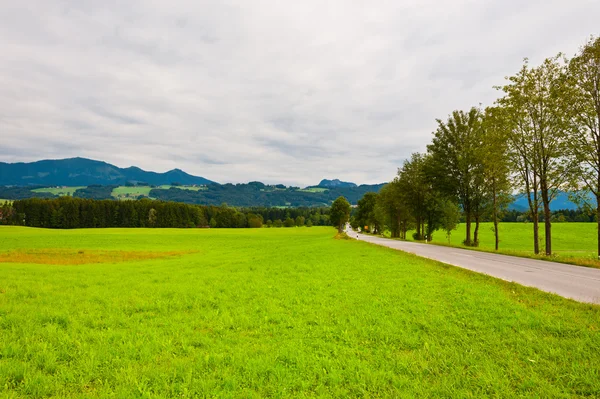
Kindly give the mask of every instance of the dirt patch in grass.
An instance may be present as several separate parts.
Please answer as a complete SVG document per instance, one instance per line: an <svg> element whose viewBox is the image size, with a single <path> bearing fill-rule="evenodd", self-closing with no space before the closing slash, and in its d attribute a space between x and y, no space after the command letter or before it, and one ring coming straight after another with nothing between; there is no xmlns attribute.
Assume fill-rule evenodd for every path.
<svg viewBox="0 0 600 399"><path fill-rule="evenodd" d="M62 265L78 265L100 263L113 263L144 260L165 258L183 255L195 252L193 251L167 251L163 252L153 251L118 251L96 250L56 249L22 249L5 252L0 252L0 263L26 263L39 264Z"/></svg>
<svg viewBox="0 0 600 399"><path fill-rule="evenodd" d="M352 239L344 232L340 232L342 233L337 233L334 237L334 239L341 240L348 240Z"/></svg>

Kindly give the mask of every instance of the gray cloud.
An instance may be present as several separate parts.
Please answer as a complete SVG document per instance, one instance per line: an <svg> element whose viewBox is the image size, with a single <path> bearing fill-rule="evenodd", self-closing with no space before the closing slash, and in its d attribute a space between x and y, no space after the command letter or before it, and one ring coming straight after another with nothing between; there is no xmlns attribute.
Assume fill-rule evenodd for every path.
<svg viewBox="0 0 600 399"><path fill-rule="evenodd" d="M535 63L560 51L573 54L590 34L596 34L600 3L590 0L573 0L566 6L564 0L499 1L455 0L451 2L405 0L302 2L222 2L171 0L96 1L92 0L34 0L26 2L6 2L0 15L0 161L12 162L78 156L100 159L122 166L134 165L159 172L176 167L220 182L261 181L299 185L313 184L326 177L365 183L388 181L411 152L424 150L435 127L435 118L444 118L454 109L492 103L498 94L493 87L518 70L525 56Z"/></svg>

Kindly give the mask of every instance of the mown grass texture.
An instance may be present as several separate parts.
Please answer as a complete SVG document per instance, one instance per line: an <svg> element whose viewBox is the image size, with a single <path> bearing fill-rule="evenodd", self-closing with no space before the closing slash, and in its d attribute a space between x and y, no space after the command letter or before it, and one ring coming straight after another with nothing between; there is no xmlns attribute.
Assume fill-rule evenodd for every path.
<svg viewBox="0 0 600 399"><path fill-rule="evenodd" d="M600 307L584 304L362 242L332 239L336 232L330 228L194 230L110 229L58 231L4 226L0 230L0 251L141 251L182 253L165 258L82 265L0 263L0 396L19 398L42 397L305 397L600 397Z"/></svg>

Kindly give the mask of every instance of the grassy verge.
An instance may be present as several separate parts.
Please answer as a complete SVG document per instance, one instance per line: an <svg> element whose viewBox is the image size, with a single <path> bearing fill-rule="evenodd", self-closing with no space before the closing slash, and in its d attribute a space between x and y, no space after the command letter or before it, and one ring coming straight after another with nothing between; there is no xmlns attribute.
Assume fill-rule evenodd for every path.
<svg viewBox="0 0 600 399"><path fill-rule="evenodd" d="M532 224L528 223L500 223L500 247L498 252L494 250L494 237L491 223L482 223L480 227L480 247L465 247L462 243L465 237L465 224L459 225L457 230L452 232L449 240L446 236L446 232L440 231L434 232L432 244L495 253L552 261L588 267L600 268L600 262L597 257L596 248L597 231L595 223L556 223L552 224L553 238L553 252L552 256L538 255L533 254ZM541 224L540 229L540 247L543 253L544 232ZM413 241L412 236L413 230L407 233L408 241ZM389 234L383 235L389 238Z"/></svg>
<svg viewBox="0 0 600 399"><path fill-rule="evenodd" d="M42 253L44 263L0 263L0 396L15 398L58 397L307 397L600 397L600 308L388 249L353 240L335 240L332 228L195 230L109 229L61 231L0 226L0 252ZM64 260L81 252L92 254L105 263L75 264ZM161 258L113 258L113 250L126 254L170 254Z"/></svg>

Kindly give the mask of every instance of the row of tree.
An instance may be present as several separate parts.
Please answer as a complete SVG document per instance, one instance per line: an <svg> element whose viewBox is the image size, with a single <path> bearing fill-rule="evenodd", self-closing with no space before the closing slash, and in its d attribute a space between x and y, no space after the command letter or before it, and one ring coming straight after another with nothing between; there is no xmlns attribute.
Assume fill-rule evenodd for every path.
<svg viewBox="0 0 600 399"><path fill-rule="evenodd" d="M284 209L260 207L254 208L234 208L223 204L219 206L202 206L171 202L156 201L145 199L134 201L97 200L68 197L51 199L33 198L15 201L11 204L5 204L0 207L0 224L22 225L32 227L72 229L70 228L80 228L129 227L186 228L198 227L231 228L288 227L300 226L329 225L329 208L304 208Z"/></svg>
<svg viewBox="0 0 600 399"><path fill-rule="evenodd" d="M573 192L582 206L594 207L598 224L598 253L600 257L600 150L600 38L591 37L573 59L567 60L562 54L545 60L541 65L531 66L527 60L516 75L509 77L506 85L497 87L503 94L492 106L453 111L446 120L437 120L437 127L426 153L412 155L399 170L397 177L377 194L367 194L359 203L357 223L371 225L375 231L387 227L393 236L404 237L409 229L416 228L415 238L423 239L441 227L449 233L462 215L466 224L465 245L476 246L479 240L479 223L486 217L493 221L497 249L499 244L498 223L516 191L526 196L533 228L533 247L536 254L540 252L539 215L543 214L545 254L552 254L552 218L550 203L561 190ZM596 201L587 204L590 192Z"/></svg>

